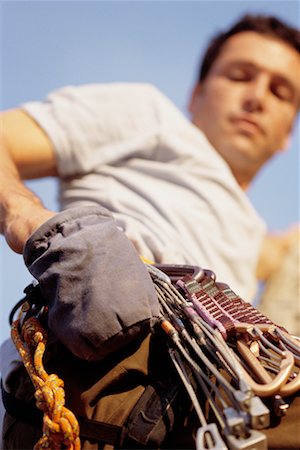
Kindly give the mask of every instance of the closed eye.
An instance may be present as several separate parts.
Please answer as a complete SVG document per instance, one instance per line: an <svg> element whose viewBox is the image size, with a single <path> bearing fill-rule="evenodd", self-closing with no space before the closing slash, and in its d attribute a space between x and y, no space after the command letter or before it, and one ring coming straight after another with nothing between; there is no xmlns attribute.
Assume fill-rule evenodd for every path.
<svg viewBox="0 0 300 450"><path fill-rule="evenodd" d="M252 80L256 75L257 71L257 69L254 65L250 63L240 62L235 62L237 63L232 63L228 65L224 68L224 72L223 75L232 81L243 82L248 82Z"/></svg>
<svg viewBox="0 0 300 450"><path fill-rule="evenodd" d="M284 101L293 103L295 99L295 91L292 85L287 81L283 79L276 79L276 78L271 82L271 86L270 88L272 93L281 100Z"/></svg>
<svg viewBox="0 0 300 450"><path fill-rule="evenodd" d="M250 81L253 79L253 75L252 71L247 70L242 68L231 68L226 74L229 80L236 81L246 82Z"/></svg>

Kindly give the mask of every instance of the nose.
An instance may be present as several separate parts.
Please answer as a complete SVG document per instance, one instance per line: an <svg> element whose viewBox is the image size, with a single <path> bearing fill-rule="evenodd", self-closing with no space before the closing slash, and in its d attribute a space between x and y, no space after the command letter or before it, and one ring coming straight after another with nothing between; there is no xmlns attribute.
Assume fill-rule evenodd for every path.
<svg viewBox="0 0 300 450"><path fill-rule="evenodd" d="M246 88L245 93L243 100L243 106L245 111L250 112L263 111L265 107L266 100L269 89L269 80L267 74L258 75L248 83Z"/></svg>

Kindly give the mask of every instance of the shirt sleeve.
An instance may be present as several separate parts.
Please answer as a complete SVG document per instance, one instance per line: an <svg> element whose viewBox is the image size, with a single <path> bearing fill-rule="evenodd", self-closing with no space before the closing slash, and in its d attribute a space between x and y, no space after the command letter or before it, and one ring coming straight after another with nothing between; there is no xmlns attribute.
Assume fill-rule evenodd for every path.
<svg viewBox="0 0 300 450"><path fill-rule="evenodd" d="M22 107L39 125L45 131L53 145L57 161L59 176L64 177L91 172L99 164L113 164L126 158L134 152L138 152L139 142L143 142L143 150L150 153L156 148L159 137L160 129L163 125L164 118L168 117L169 122L175 124L177 111L168 99L153 86L145 84L130 84L112 83L110 84L93 84L78 86L69 86L52 92L45 101L25 103ZM163 113L167 108L168 114Z"/></svg>

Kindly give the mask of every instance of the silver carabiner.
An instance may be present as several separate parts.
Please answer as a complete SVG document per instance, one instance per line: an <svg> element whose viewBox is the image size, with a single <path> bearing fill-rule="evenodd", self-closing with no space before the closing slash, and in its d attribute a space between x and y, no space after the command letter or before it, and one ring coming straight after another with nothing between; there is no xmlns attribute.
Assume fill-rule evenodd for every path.
<svg viewBox="0 0 300 450"><path fill-rule="evenodd" d="M215 423L210 423L201 427L197 430L196 441L196 450L208 450L206 449L215 450L228 450L228 448L221 437L218 429ZM211 441L213 446L208 446Z"/></svg>
<svg viewBox="0 0 300 450"><path fill-rule="evenodd" d="M256 430L249 430L249 435L241 439L237 438L233 435L229 434L226 435L226 440L230 450L268 450L266 436L262 433Z"/></svg>

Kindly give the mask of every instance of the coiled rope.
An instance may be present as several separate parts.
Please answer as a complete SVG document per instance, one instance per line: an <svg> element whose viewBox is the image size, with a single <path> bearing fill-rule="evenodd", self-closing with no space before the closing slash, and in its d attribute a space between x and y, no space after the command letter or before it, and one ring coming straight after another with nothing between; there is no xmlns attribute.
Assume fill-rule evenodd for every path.
<svg viewBox="0 0 300 450"><path fill-rule="evenodd" d="M36 391L35 395L37 407L43 411L43 435L35 445L34 450L48 449L55 450L59 450L63 448L69 450L80 450L81 446L79 435L79 426L76 418L72 412L64 406L65 402L64 382L55 374L48 374L43 365L43 356L45 351L47 339L47 335L40 322L36 317L29 317L23 324L20 331L20 319L13 322L11 330L12 339L20 355Z"/></svg>

